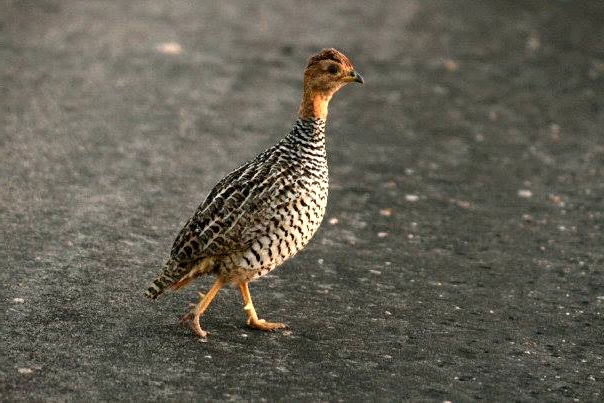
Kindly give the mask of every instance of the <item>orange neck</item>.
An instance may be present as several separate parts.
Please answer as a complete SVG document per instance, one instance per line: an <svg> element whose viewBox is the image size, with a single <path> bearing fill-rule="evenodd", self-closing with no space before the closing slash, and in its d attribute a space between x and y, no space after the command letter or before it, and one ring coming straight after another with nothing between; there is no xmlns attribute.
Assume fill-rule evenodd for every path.
<svg viewBox="0 0 604 403"><path fill-rule="evenodd" d="M333 95L333 92L314 92L309 90L305 90L298 114L302 118L317 118L326 120L328 112L328 105Z"/></svg>

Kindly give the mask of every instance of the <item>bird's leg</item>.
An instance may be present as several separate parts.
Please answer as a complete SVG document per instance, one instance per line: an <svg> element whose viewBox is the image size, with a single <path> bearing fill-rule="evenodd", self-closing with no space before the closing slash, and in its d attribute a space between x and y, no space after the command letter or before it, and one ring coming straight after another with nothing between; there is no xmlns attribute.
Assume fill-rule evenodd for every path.
<svg viewBox="0 0 604 403"><path fill-rule="evenodd" d="M194 306L190 313L189 313L183 317L183 322L191 321L191 327L193 330L200 338L205 339L208 333L201 328L200 323L200 318L201 316L209 306L217 294L224 284L224 280L219 276L207 294L204 295L200 293L200 299L199 303Z"/></svg>
<svg viewBox="0 0 604 403"><path fill-rule="evenodd" d="M248 280L239 284L240 291L242 295L244 304L244 310L247 316L247 323L250 327L261 330L266 331L271 331L277 329L285 328L287 326L282 323L276 323L268 322L263 319L258 319L258 317L252 302L251 296L248 285Z"/></svg>

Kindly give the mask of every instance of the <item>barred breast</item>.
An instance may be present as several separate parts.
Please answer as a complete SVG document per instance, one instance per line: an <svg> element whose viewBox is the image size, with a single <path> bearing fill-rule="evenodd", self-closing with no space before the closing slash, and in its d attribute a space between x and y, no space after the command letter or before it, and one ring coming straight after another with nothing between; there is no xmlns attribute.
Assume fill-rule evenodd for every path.
<svg viewBox="0 0 604 403"><path fill-rule="evenodd" d="M273 206L267 216L272 216L268 219L257 222L249 231L254 234L251 246L244 252L235 254L224 260L224 265L220 272L227 274L254 278L264 275L297 253L308 243L319 227L324 216L327 200L327 180L323 183L311 182L300 178L296 190L298 197L280 205Z"/></svg>
<svg viewBox="0 0 604 403"><path fill-rule="evenodd" d="M220 262L220 273L224 276L250 279L264 275L297 253L308 243L319 227L324 216L328 193L328 171L324 145L324 122L312 121L310 125L306 122L296 125L291 134L282 141L271 151L274 167L279 174L272 178L273 190L266 193L265 197L269 201L261 211L255 211L241 219L249 225L241 226L241 240L251 240L247 249L231 254Z"/></svg>

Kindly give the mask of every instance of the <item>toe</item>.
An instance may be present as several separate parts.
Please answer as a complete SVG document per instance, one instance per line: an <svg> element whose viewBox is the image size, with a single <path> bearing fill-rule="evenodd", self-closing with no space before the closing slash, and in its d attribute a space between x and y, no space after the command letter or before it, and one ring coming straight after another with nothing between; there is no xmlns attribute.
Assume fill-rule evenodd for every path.
<svg viewBox="0 0 604 403"><path fill-rule="evenodd" d="M272 331L278 329L282 329L286 328L286 325L282 323L278 323L268 322L262 319L257 319L259 320L253 320L248 323L249 326L255 329L266 331Z"/></svg>

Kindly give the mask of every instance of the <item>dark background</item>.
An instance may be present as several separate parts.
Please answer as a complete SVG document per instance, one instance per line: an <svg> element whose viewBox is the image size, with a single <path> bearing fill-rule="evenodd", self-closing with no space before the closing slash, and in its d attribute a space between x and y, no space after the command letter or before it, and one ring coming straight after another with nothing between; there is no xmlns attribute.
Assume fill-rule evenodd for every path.
<svg viewBox="0 0 604 403"><path fill-rule="evenodd" d="M600 1L464 1L304 2L36 1L3 1L0 10L1 123L0 164L2 351L0 367L0 400L332 400L401 399L437 401L595 401L603 399L604 359L604 3ZM325 222L306 250L251 287L259 316L289 324L289 331L265 333L247 329L238 291L224 289L201 322L212 333L208 343L198 343L190 330L176 323L199 289L207 290L212 280L203 279L184 291L150 303L141 295L166 258L177 231L221 176L284 136L294 121L301 93L301 73L308 57L325 46L343 49L366 79L365 86L348 86L332 100L328 125L328 152L331 170L330 200Z"/></svg>

